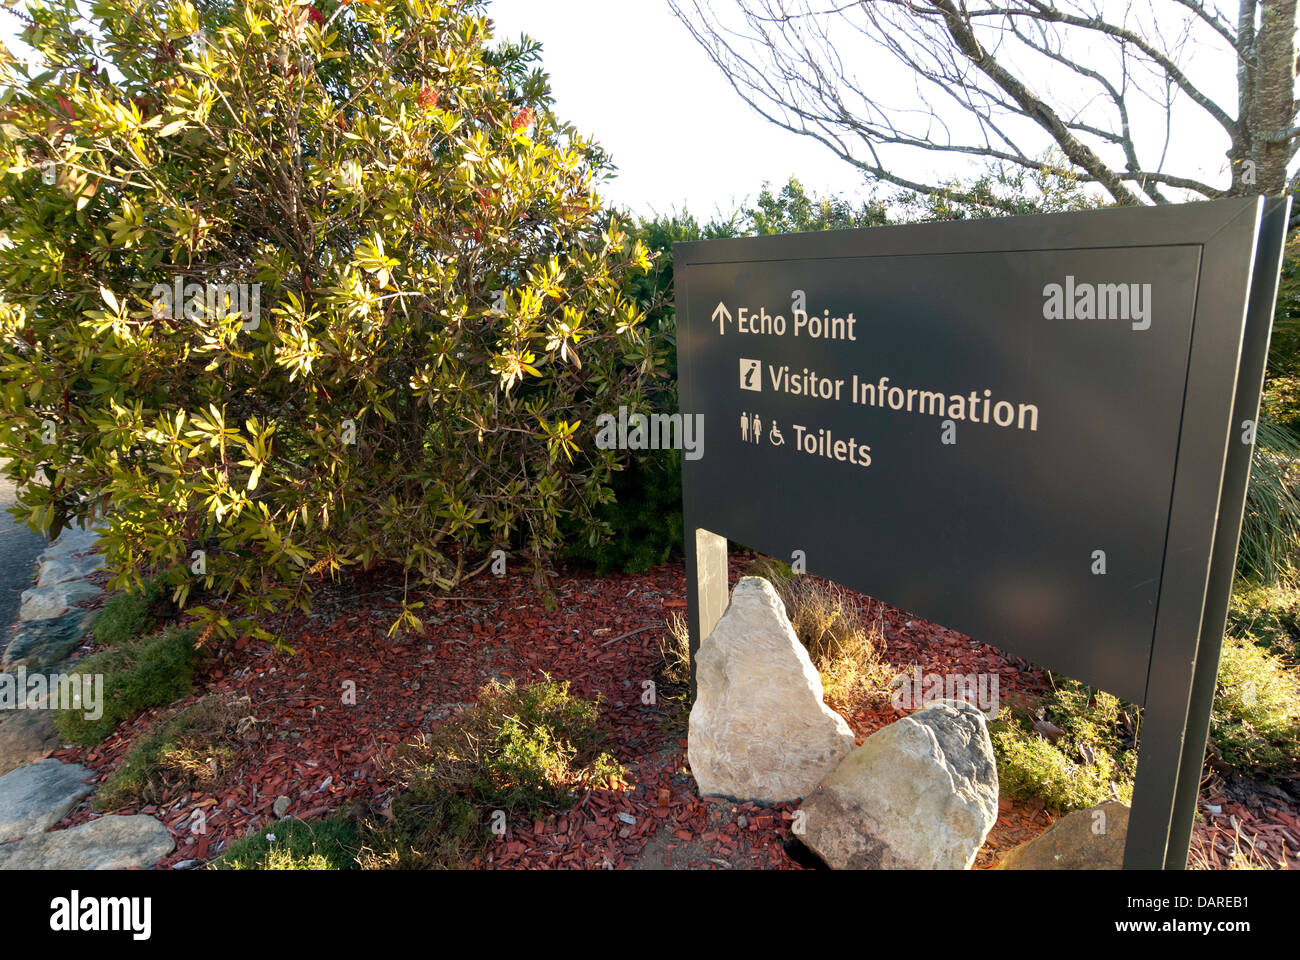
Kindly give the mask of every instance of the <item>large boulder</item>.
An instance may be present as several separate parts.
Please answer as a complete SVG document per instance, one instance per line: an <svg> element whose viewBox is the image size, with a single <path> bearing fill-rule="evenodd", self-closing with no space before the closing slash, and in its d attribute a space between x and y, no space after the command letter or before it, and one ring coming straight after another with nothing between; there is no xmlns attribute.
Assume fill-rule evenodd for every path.
<svg viewBox="0 0 1300 960"><path fill-rule="evenodd" d="M992 746L983 714L965 701L943 700L877 731L843 761L802 804L801 841L835 869L969 869L997 817L998 781Z"/></svg>
<svg viewBox="0 0 1300 960"><path fill-rule="evenodd" d="M168 829L155 818L144 815L111 815L67 829L39 834L14 843L0 846L0 870L114 870L151 867L174 850L174 841Z"/></svg>
<svg viewBox="0 0 1300 960"><path fill-rule="evenodd" d="M996 869L1015 870L1065 869L1072 870L1093 870L1122 869L1129 814L1129 807L1120 801L1109 801L1098 806L1073 812L1058 820L1043 834L1012 849L998 865Z"/></svg>
<svg viewBox="0 0 1300 960"><path fill-rule="evenodd" d="M44 759L18 768L0 777L0 841L41 833L64 817L79 799L93 790L83 782L92 772L80 765L63 763L55 759Z"/></svg>
<svg viewBox="0 0 1300 960"><path fill-rule="evenodd" d="M767 579L746 576L736 585L731 601L712 633L702 641L696 659L697 696L689 717L688 760L701 794L770 802L791 800L808 794L853 748L854 736L844 719L824 704L821 678L790 624L781 600Z"/></svg>
<svg viewBox="0 0 1300 960"><path fill-rule="evenodd" d="M74 579L51 584L47 586L40 585L30 588L22 593L18 620L23 621L44 620L59 617L69 612L78 603L96 596L101 592L99 587L84 579Z"/></svg>

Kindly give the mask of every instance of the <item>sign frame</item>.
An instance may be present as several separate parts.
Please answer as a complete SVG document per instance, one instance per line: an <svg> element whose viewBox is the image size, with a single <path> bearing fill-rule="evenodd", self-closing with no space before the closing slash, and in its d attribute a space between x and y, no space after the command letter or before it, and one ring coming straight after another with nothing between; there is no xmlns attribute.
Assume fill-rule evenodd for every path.
<svg viewBox="0 0 1300 960"><path fill-rule="evenodd" d="M1094 211L681 243L674 244L680 408L689 413L700 409L701 385L692 353L710 325L710 307L691 303L692 278L710 265L766 261L804 261L898 255L939 256L961 253L1005 253L1199 245L1200 255L1172 491L1138 745L1139 759L1123 863L1126 869L1182 869L1186 862L1254 445L1240 440L1243 422L1257 419L1291 199L1252 197L1169 206L1112 208ZM698 642L712 630L728 604L727 530L718 530L704 508L693 463L683 460L683 511L692 677ZM817 572L816 556L808 560L808 572Z"/></svg>

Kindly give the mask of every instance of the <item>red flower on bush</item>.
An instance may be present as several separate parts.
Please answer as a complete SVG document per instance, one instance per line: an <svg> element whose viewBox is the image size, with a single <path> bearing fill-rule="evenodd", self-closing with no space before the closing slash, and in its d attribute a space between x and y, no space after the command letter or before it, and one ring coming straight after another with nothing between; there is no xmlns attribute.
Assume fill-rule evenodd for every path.
<svg viewBox="0 0 1300 960"><path fill-rule="evenodd" d="M529 107L523 107L515 116L512 123L512 129L516 131L524 127L532 125L535 119L534 111Z"/></svg>
<svg viewBox="0 0 1300 960"><path fill-rule="evenodd" d="M308 16L310 20L319 26L323 27L325 22L323 15L315 6L308 6Z"/></svg>
<svg viewBox="0 0 1300 960"><path fill-rule="evenodd" d="M417 102L421 108L427 110L433 108L438 103L439 97L439 93L428 86L424 85L417 97Z"/></svg>

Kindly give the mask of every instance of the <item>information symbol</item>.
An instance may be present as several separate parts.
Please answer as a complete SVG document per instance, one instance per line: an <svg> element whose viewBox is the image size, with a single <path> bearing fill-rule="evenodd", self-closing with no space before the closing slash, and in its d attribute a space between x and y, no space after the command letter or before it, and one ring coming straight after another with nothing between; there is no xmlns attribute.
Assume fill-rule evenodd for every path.
<svg viewBox="0 0 1300 960"><path fill-rule="evenodd" d="M740 389L761 392L762 387L761 372L762 361L740 358Z"/></svg>

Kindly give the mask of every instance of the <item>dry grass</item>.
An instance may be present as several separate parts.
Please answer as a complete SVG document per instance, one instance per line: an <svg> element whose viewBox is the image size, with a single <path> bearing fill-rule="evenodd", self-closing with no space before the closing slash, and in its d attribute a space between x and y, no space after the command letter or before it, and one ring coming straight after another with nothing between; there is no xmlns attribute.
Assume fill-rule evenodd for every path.
<svg viewBox="0 0 1300 960"><path fill-rule="evenodd" d="M662 677L671 684L682 686L690 685L690 666L689 633L687 621L680 613L674 613L666 622L666 630L659 643Z"/></svg>
<svg viewBox="0 0 1300 960"><path fill-rule="evenodd" d="M826 704L846 717L851 717L864 709L888 699L890 684L897 672L883 660L885 643L880 623L866 623L851 594L839 586L814 577L795 575L787 565L768 558L758 558L745 571L745 575L762 577L771 583L783 601L792 627L821 675Z"/></svg>
<svg viewBox="0 0 1300 960"><path fill-rule="evenodd" d="M1227 870L1290 870L1286 860L1257 849L1255 839L1238 830L1234 832L1232 849L1228 849L1217 842L1212 843L1218 852L1227 858ZM1190 869L1207 870L1217 870L1222 869L1219 861L1211 855L1211 841L1195 836L1190 850L1188 865Z"/></svg>
<svg viewBox="0 0 1300 960"><path fill-rule="evenodd" d="M112 809L132 803L154 803L188 790L210 789L220 782L226 770L235 758L242 736L250 724L256 723L250 712L249 699L223 695L210 695L175 714L152 733L135 744L122 763L97 792L96 807L102 810Z"/></svg>

